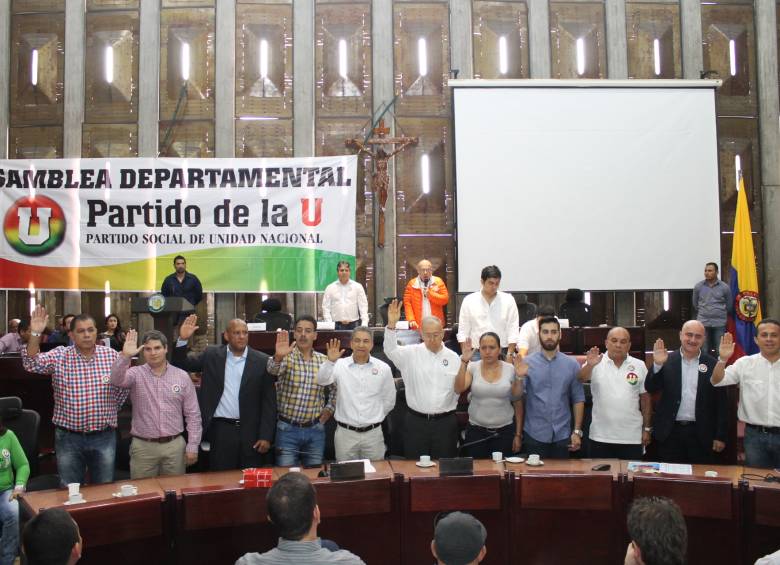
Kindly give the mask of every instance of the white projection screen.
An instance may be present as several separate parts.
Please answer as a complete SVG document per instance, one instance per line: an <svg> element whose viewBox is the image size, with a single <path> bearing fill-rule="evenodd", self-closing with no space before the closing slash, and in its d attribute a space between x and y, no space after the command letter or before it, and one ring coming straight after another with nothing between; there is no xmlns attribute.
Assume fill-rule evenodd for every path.
<svg viewBox="0 0 780 565"><path fill-rule="evenodd" d="M691 288L702 276L705 262L720 260L719 183L714 92L720 81L499 81L452 80L456 170L458 275L460 293L479 290L481 268L495 263L502 269L502 291L559 291L571 288L590 290L665 290Z"/></svg>

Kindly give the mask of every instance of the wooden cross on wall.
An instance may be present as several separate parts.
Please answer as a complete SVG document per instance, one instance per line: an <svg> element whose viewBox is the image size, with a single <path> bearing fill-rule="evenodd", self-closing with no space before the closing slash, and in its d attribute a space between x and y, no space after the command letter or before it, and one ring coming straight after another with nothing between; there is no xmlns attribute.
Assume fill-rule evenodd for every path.
<svg viewBox="0 0 780 565"><path fill-rule="evenodd" d="M379 208L379 219L377 229L377 246L383 249L385 242L385 211L388 194L389 177L388 166L389 160L407 147L418 143L418 138L405 136L387 137L390 132L389 128L385 127L384 120L380 119L379 123L372 131L372 136L365 140L355 138L346 140L346 146L357 148L359 152L368 154L372 159L374 166L371 178L372 189L376 195Z"/></svg>

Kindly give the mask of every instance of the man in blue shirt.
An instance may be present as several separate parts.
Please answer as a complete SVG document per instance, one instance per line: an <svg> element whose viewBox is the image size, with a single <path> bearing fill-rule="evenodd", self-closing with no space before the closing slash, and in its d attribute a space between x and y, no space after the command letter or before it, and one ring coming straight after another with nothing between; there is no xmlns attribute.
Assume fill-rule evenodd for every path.
<svg viewBox="0 0 780 565"><path fill-rule="evenodd" d="M583 434L581 429L584 412L584 389L578 379L579 365L575 359L559 352L558 347L561 337L560 325L556 317L544 317L539 322L539 338L542 350L527 357L518 364L517 375L525 379L522 438L522 453L539 454L541 458L569 458L569 451L579 451ZM572 409L574 413L574 431L571 425Z"/></svg>
<svg viewBox="0 0 780 565"><path fill-rule="evenodd" d="M695 285L692 294L692 306L695 318L705 326L705 341L702 351L711 355L717 357L721 338L726 331L727 319L728 314L733 311L732 296L729 285L718 278L719 272L718 265L712 261L705 265L704 279Z"/></svg>
<svg viewBox="0 0 780 565"><path fill-rule="evenodd" d="M165 278L161 287L161 294L166 297L183 297L195 307L202 299L202 286L197 276L191 273L186 271L186 260L183 256L179 255L174 258L175 272L169 275ZM180 312L177 322L181 321L194 311Z"/></svg>

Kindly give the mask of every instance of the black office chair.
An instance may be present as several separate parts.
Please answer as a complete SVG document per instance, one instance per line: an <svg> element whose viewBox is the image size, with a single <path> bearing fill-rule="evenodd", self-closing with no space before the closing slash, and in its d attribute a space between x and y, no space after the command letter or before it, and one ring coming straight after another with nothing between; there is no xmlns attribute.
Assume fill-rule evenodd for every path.
<svg viewBox="0 0 780 565"><path fill-rule="evenodd" d="M60 484L59 475L39 475L39 446L38 439L40 424L40 415L34 410L21 409L16 407L10 407L2 411L4 425L16 435L27 457L30 468L30 477L26 487L28 491L44 490L58 488Z"/></svg>
<svg viewBox="0 0 780 565"><path fill-rule="evenodd" d="M21 411L23 406L21 398L14 396L8 397L0 397L0 414L4 414L6 409L15 409Z"/></svg>
<svg viewBox="0 0 780 565"><path fill-rule="evenodd" d="M521 326L528 321L535 318L537 314L537 304L528 301L527 294L521 293L515 296L516 305L518 310L519 324Z"/></svg>
<svg viewBox="0 0 780 565"><path fill-rule="evenodd" d="M275 331L279 329L290 331L292 328L293 320L291 315L281 311L281 303L278 299L272 298L264 300L261 306L261 311L255 317L253 321L257 323L266 323L266 331Z"/></svg>

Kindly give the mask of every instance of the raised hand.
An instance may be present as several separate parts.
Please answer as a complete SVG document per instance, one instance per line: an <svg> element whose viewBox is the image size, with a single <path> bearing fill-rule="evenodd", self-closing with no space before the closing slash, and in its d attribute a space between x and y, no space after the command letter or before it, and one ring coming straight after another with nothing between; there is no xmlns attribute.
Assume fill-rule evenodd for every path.
<svg viewBox="0 0 780 565"><path fill-rule="evenodd" d="M602 355L598 347L594 346L587 351L586 356L586 361L588 365L592 367L598 364L602 360Z"/></svg>
<svg viewBox="0 0 780 565"><path fill-rule="evenodd" d="M654 342L653 353L653 361L655 365L661 366L665 364L668 359L668 352L663 340L659 338Z"/></svg>
<svg viewBox="0 0 780 565"><path fill-rule="evenodd" d="M285 330L282 330L277 332L274 357L278 360L280 360L288 355L292 350L295 345L295 340L291 344L289 341L289 332Z"/></svg>
<svg viewBox="0 0 780 565"><path fill-rule="evenodd" d="M471 361L473 354L473 349L470 338L467 338L466 341L461 344L461 352L462 350L461 359L466 363Z"/></svg>
<svg viewBox="0 0 780 565"><path fill-rule="evenodd" d="M400 319L400 315L401 305L396 298L388 305L388 309L387 313L388 317L388 321L387 328L394 329L397 323Z"/></svg>
<svg viewBox="0 0 780 565"><path fill-rule="evenodd" d="M131 358L139 353L143 347L138 345L138 335L137 330L131 329L127 331L122 351L122 355L128 358Z"/></svg>
<svg viewBox="0 0 780 565"><path fill-rule="evenodd" d="M728 331L722 336L719 348L719 359L725 363L729 360L734 353L735 347L735 343L732 335Z"/></svg>
<svg viewBox="0 0 780 565"><path fill-rule="evenodd" d="M340 348L341 344L339 338L333 338L328 341L326 348L326 353L329 360L330 361L335 363L343 354L345 350Z"/></svg>
<svg viewBox="0 0 780 565"><path fill-rule="evenodd" d="M199 327L197 324L197 314L191 314L183 321L179 328L179 339L184 340L188 340L195 332Z"/></svg>
<svg viewBox="0 0 780 565"><path fill-rule="evenodd" d="M35 333L42 333L45 329L47 325L48 321L48 316L43 306L39 304L36 306L31 315L30 326L31 331Z"/></svg>
<svg viewBox="0 0 780 565"><path fill-rule="evenodd" d="M515 355L513 361L516 376L520 378L526 377L529 369L529 365L525 362L523 357L519 355Z"/></svg>

